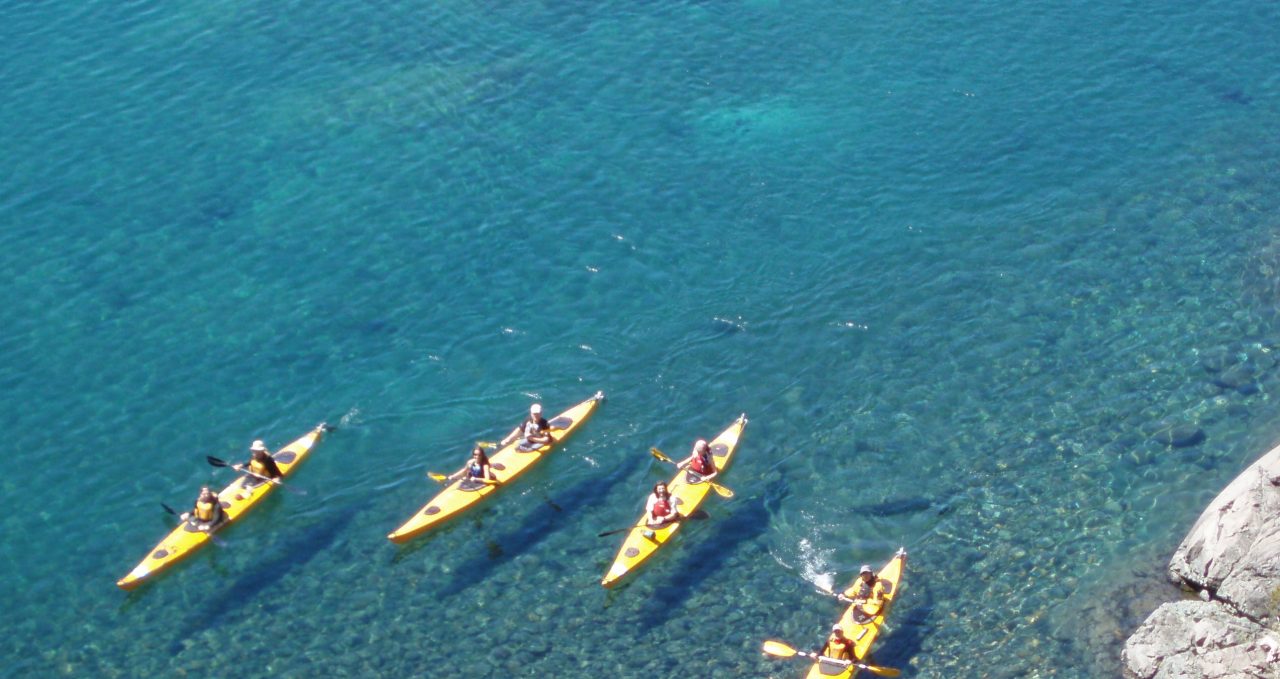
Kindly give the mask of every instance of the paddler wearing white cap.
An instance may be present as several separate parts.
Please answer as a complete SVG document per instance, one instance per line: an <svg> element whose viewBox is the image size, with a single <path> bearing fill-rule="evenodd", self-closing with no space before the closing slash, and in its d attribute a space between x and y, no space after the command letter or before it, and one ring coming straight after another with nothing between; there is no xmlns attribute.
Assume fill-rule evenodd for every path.
<svg viewBox="0 0 1280 679"><path fill-rule="evenodd" d="M250 447L251 456L248 463L233 465L233 469L247 472L243 485L248 488L255 487L267 481L278 485L283 474L274 459L270 454L262 440L254 440Z"/></svg>
<svg viewBox="0 0 1280 679"><path fill-rule="evenodd" d="M859 576L854 582L844 593L842 597L854 604L853 617L857 622L863 623L875 617L882 609L887 591L891 584L876 576L870 565L865 564L860 567Z"/></svg>
<svg viewBox="0 0 1280 679"><path fill-rule="evenodd" d="M551 429L549 422L542 415L542 408L539 403L535 403L530 406L528 418L521 423L499 443L500 448L519 438L520 442L517 448L523 451L531 451L554 442L550 433Z"/></svg>
<svg viewBox="0 0 1280 679"><path fill-rule="evenodd" d="M854 642L846 637L840 624L836 624L832 626L831 633L823 647L818 651L818 655L837 660L850 661L854 659L853 654Z"/></svg>

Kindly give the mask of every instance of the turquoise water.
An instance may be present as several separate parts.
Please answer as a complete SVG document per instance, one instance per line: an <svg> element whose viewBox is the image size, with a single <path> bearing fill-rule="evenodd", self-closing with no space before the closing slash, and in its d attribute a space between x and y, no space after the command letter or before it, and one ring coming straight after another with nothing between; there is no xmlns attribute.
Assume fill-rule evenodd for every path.
<svg viewBox="0 0 1280 679"><path fill-rule="evenodd" d="M1277 314L1280 8L1271 3L874 3L780 2L446 3L86 2L0 4L1 129L5 170L0 199L0 406L6 416L0 631L4 676L683 676L801 676L803 666L760 656L762 639L816 646L840 607L815 591L907 547L911 554L904 590L874 658L911 676L1115 676L1119 643L1161 597L1158 571L1206 502L1244 465L1275 443ZM308 495L278 493L187 565L131 596L113 586L171 526L159 503L187 505L200 484L228 482L203 456L239 457L255 437L280 446L325 418L341 425L291 481ZM383 537L435 491L422 472L456 469L473 440L501 437L535 397L557 412L599 389L610 397L570 444L488 505L444 531L400 549ZM736 491L619 592L597 586L620 541L595 535L635 520L649 485L668 473L645 453L651 445L679 453L747 411L752 420L725 483ZM1204 441L1175 449L1161 441L1200 430Z"/></svg>

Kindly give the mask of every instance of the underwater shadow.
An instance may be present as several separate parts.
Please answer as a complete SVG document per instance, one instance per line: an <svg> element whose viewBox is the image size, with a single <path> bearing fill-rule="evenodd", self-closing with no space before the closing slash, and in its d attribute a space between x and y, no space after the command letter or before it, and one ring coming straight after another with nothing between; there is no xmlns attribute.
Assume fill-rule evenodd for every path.
<svg viewBox="0 0 1280 679"><path fill-rule="evenodd" d="M553 493L554 503L550 498L544 501L526 517L520 520L514 529L487 539L485 553L459 564L453 571L454 575L443 586L439 596L446 597L460 593L471 586L485 582L492 572L502 565L533 548L552 534L573 524L565 519L572 513L599 504L623 480L631 476L646 459L639 456L629 456L629 460L606 478L586 478L565 491Z"/></svg>
<svg viewBox="0 0 1280 679"><path fill-rule="evenodd" d="M308 563L317 554L328 547L349 523L357 512L353 507L335 512L330 519L319 522L298 533L282 546L274 557L264 561L257 562L254 568L239 578L223 593L212 600L181 627L174 644L198 631L217 626L232 613L253 601L258 594L279 582L289 572Z"/></svg>
<svg viewBox="0 0 1280 679"><path fill-rule="evenodd" d="M642 606L640 616L642 629L651 629L666 624L690 595L701 587L703 582L720 570L738 545L753 540L765 532L771 520L771 509L788 493L784 480L778 480L769 484L764 493L745 502L731 514L718 521L715 517L717 510L715 506L710 507L711 521L717 525L707 527L697 545L676 558L667 561L666 571L662 575L666 580L665 584L654 589Z"/></svg>
<svg viewBox="0 0 1280 679"><path fill-rule="evenodd" d="M929 620L935 607L933 594L927 586L912 590L908 584L908 595L911 599L909 609L904 610L896 606L887 619L893 625L888 634L877 639L876 648L869 654L870 662L874 664L898 668L906 667L914 657L920 653L923 647L923 642L935 631ZM917 591L924 593L920 600L916 600L911 594ZM902 616L897 618L896 613Z"/></svg>

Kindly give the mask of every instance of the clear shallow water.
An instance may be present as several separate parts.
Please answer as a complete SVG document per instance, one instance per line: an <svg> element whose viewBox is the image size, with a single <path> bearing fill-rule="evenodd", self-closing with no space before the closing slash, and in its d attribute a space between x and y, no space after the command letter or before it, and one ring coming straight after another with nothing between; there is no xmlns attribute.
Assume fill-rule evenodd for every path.
<svg viewBox="0 0 1280 679"><path fill-rule="evenodd" d="M875 657L916 676L1114 676L1117 644L1163 591L1148 582L1212 494L1274 441L1276 317L1276 8L1259 2L1171 10L1142 4L848 6L760 1L727 3L320 6L230 2L12 5L0 8L6 181L0 187L0 376L10 464L0 509L5 673L15 676L169 676L263 665L280 676L591 676L798 676L803 668L759 657L764 637L815 645L839 609L810 583L840 581L904 544L912 553L904 593ZM202 456L236 457L254 437L287 442L322 418L345 423L294 479L309 496L280 494L225 534L229 542L133 597L112 585L169 526L157 503L182 504L216 475ZM402 550L383 537L433 492L421 473L455 467L470 441L499 437L535 394L556 410L601 389L611 397L570 445L474 517ZM618 544L594 534L630 523L659 474L646 448L680 451L746 410L753 419L726 483L738 491L619 593L596 585ZM1179 424L1203 429L1203 443L1173 450L1152 438Z"/></svg>

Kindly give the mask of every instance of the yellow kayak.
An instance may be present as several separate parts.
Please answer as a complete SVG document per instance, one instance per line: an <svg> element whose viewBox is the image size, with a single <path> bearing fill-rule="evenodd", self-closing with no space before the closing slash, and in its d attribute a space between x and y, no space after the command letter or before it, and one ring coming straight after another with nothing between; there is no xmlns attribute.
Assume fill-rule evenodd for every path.
<svg viewBox="0 0 1280 679"><path fill-rule="evenodd" d="M857 603L851 604L846 610L838 622L847 638L854 641L854 656L857 662L865 662L871 646L879 634L899 588L907 556L905 550L899 549L892 559L879 571L878 578L886 582L884 602L875 616L868 620L856 610L861 607ZM818 661L811 666L806 679L850 679L858 670L857 666ZM841 594L846 597L854 597L857 580Z"/></svg>
<svg viewBox="0 0 1280 679"><path fill-rule="evenodd" d="M228 526L275 489L277 485L270 483L262 483L252 488L246 488L244 482L252 477L242 476L217 494L227 519L209 531L199 530L191 521L184 521L162 540L151 551L131 572L116 582L122 589L131 590L194 553L210 541L210 534ZM285 478L304 460L323 435L326 425L322 424L277 452L272 456Z"/></svg>
<svg viewBox="0 0 1280 679"><path fill-rule="evenodd" d="M653 538L646 537L647 519L643 514L629 532L601 583L604 587L611 588L645 561L676 534L684 522L678 521L653 530ZM690 472L681 469L667 485L677 512L683 516L688 516L699 506L711 489L708 483L690 481ZM737 446L740 436L748 421L744 413L736 421L709 443L716 470L721 473L725 470Z"/></svg>
<svg viewBox="0 0 1280 679"><path fill-rule="evenodd" d="M528 451L520 450L518 440L489 456L490 466L500 484L507 484L543 458L587 420L604 396L603 392L598 392L589 399L572 407L549 421L553 443ZM451 483L402 525L387 536L392 542L403 543L458 515L496 492L502 486L478 483L466 477Z"/></svg>

